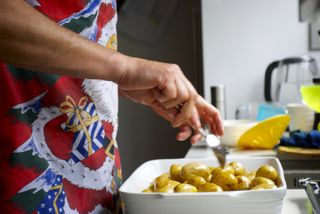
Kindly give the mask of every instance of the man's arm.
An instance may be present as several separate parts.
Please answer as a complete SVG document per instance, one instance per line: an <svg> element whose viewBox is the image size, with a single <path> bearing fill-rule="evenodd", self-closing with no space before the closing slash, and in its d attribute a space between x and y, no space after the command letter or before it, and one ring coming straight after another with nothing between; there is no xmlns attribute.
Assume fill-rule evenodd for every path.
<svg viewBox="0 0 320 214"><path fill-rule="evenodd" d="M159 107L163 110L156 112L166 119L176 107L180 106L180 111L175 113L169 120L174 127L185 127L186 124L197 130L200 126L200 120L209 117L208 123L213 127L217 127L215 132L220 135L223 133L221 120L218 112L214 107L210 106L205 102L199 102L199 96L192 85L186 78L180 68L176 65L129 57L99 45L71 31L60 26L33 8L23 0L0 0L0 60L16 66L41 72L53 73L85 78L102 79L112 81L118 84L120 91L129 98L150 106L153 108ZM184 137L180 137L181 141L192 134L190 129L181 128Z"/></svg>
<svg viewBox="0 0 320 214"><path fill-rule="evenodd" d="M79 77L87 78L106 79L117 82L121 75L121 72L125 69L127 57L90 41L83 37L71 31L60 26L33 8L23 0L0 0L0 59L16 66L43 72L54 73Z"/></svg>

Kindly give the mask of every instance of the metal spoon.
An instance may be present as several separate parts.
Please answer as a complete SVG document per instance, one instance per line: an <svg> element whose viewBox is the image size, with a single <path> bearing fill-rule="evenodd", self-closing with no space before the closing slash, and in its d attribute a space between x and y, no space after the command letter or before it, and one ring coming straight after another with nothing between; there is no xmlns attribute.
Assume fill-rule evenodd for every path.
<svg viewBox="0 0 320 214"><path fill-rule="evenodd" d="M228 148L222 145L219 138L215 135L210 133L209 129L207 128L200 128L199 131L202 135L204 138L207 145L214 153L218 160L221 167L224 167L225 165L226 160L226 156L229 152Z"/></svg>

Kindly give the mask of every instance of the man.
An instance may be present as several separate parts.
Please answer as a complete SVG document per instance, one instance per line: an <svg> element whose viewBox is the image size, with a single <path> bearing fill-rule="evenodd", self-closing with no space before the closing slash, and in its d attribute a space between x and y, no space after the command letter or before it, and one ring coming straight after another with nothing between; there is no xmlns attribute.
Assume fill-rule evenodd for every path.
<svg viewBox="0 0 320 214"><path fill-rule="evenodd" d="M183 141L190 137L194 128L195 132L191 139L193 143L201 137L197 131L201 125L200 120L209 125L214 133L221 135L223 131L218 111L197 94L194 88L177 65L145 60L126 56L116 51L117 42L116 35L116 0L0 0L0 60L8 64L0 63L0 122L1 126L0 173L1 200L0 211L6 213L113 213L118 211L118 191L122 176L118 149L116 141L117 125L118 90L121 95L139 103L150 106L157 114L171 122L173 127L179 127L178 140Z"/></svg>

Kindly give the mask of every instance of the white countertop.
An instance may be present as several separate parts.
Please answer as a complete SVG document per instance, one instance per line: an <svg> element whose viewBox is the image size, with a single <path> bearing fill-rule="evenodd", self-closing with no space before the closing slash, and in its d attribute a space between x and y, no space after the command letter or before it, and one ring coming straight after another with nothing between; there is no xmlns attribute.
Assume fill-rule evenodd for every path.
<svg viewBox="0 0 320 214"><path fill-rule="evenodd" d="M282 214L308 214L308 208L307 210L308 203L310 203L306 193L304 190L298 189L288 189L285 197L283 203ZM311 205L312 204L308 205L311 206Z"/></svg>
<svg viewBox="0 0 320 214"><path fill-rule="evenodd" d="M309 203L310 205L308 206L311 206L306 193L304 190L300 189L288 189L286 195L284 199L283 204L282 214L308 214L308 210L307 207ZM230 149L230 155L235 156L271 156L275 156L276 152L272 150L246 150ZM200 147L202 146L196 147L192 146L187 153L185 157L186 158L209 157L213 156L213 152L209 149L205 147Z"/></svg>

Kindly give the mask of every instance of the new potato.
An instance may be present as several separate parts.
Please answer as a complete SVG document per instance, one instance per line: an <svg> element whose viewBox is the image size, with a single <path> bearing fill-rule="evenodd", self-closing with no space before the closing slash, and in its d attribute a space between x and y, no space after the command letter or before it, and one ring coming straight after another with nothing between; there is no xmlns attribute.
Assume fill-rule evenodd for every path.
<svg viewBox="0 0 320 214"><path fill-rule="evenodd" d="M251 188L250 190L256 190L271 189L275 189L278 187L276 185L268 184L261 184L257 185Z"/></svg>
<svg viewBox="0 0 320 214"><path fill-rule="evenodd" d="M267 178L263 177L255 177L252 181L251 183L251 187L253 187L257 185L264 184L276 185L275 184L272 180L271 180Z"/></svg>
<svg viewBox="0 0 320 214"><path fill-rule="evenodd" d="M151 193L155 192L162 193L171 193L194 192L215 192L245 190L253 190L274 189L281 185L281 180L277 171L275 168L269 165L263 165L256 171L247 172L244 166L238 162L232 162L222 168L220 167L208 166L200 162L193 162L183 165L172 164L169 170L169 173L165 173L155 178L148 188L143 190L144 193Z"/></svg>
<svg viewBox="0 0 320 214"><path fill-rule="evenodd" d="M193 163L186 164L186 165L182 167L180 174L181 178L185 181L186 181L193 177L198 176L202 177L205 179L206 179L210 176L211 172L210 168L206 165L202 163L198 162L191 162Z"/></svg>
<svg viewBox="0 0 320 214"><path fill-rule="evenodd" d="M199 187L199 192L223 192L223 189L219 186L213 183L208 183L204 184L205 185Z"/></svg>
<svg viewBox="0 0 320 214"><path fill-rule="evenodd" d="M163 174L159 176L155 179L153 185L154 183L154 188L157 189L163 188L162 187L167 185L170 179L170 175L168 173L164 173L166 174Z"/></svg>
<svg viewBox="0 0 320 214"><path fill-rule="evenodd" d="M170 171L170 177L174 180L180 181L182 180L180 176L180 171L181 173L182 166L177 164L173 164L172 166L171 164Z"/></svg>
<svg viewBox="0 0 320 214"><path fill-rule="evenodd" d="M198 188L206 184L207 182L204 178L199 176L196 176L191 178L187 181L188 183L189 184L190 184Z"/></svg>
<svg viewBox="0 0 320 214"><path fill-rule="evenodd" d="M213 177L222 172L223 170L223 172L227 172L227 173L235 175L235 170L232 166L228 165L227 164L224 168L218 167L213 170L212 175Z"/></svg>
<svg viewBox="0 0 320 214"><path fill-rule="evenodd" d="M237 181L236 177L232 174L226 171L221 170L219 173L215 173L212 177L211 181L209 182L219 185L224 191L228 191L232 190L236 187L237 183Z"/></svg>
<svg viewBox="0 0 320 214"><path fill-rule="evenodd" d="M179 184L174 188L174 192L182 193L183 192L198 192L197 188L195 186L188 184Z"/></svg>
<svg viewBox="0 0 320 214"><path fill-rule="evenodd" d="M173 193L176 186L180 184L179 182L173 180L169 180L166 185L161 187L162 188L155 189L153 192L171 193Z"/></svg>
<svg viewBox="0 0 320 214"><path fill-rule="evenodd" d="M251 181L248 177L241 175L237 176L236 175L237 183L235 187L235 190L246 190L250 189Z"/></svg>
<svg viewBox="0 0 320 214"><path fill-rule="evenodd" d="M232 162L228 165L234 168L235 172L235 174L234 172L235 176L241 175L245 175L246 173L246 171L244 167L241 163L237 162Z"/></svg>
<svg viewBox="0 0 320 214"><path fill-rule="evenodd" d="M256 175L258 177L264 177L269 179L273 181L276 181L278 177L278 173L277 170L273 167L269 165L264 165L262 166L257 170Z"/></svg>

